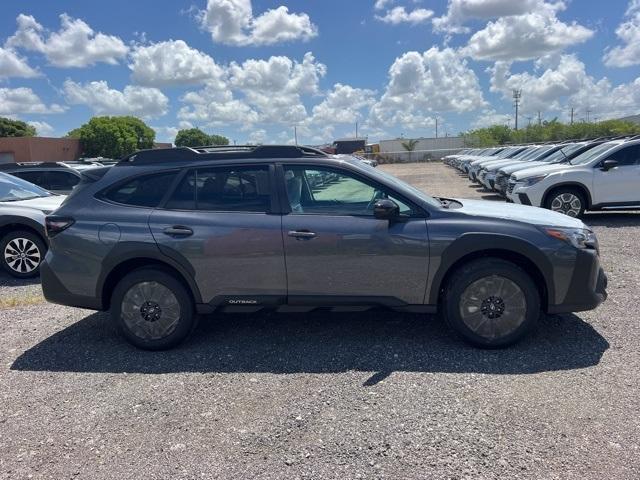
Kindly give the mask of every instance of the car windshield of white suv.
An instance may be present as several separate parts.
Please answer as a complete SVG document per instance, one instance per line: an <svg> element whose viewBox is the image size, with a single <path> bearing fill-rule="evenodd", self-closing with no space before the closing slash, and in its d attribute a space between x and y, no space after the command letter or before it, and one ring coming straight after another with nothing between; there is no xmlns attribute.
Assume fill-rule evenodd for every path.
<svg viewBox="0 0 640 480"><path fill-rule="evenodd" d="M586 164L590 162L603 153L617 146L617 144L608 143L604 143L589 150L576 157L569 162L572 165L581 165Z"/></svg>
<svg viewBox="0 0 640 480"><path fill-rule="evenodd" d="M570 144L566 146L549 155L549 156L541 160L542 161L548 163L556 163L561 162L567 159L573 153L584 146L584 144Z"/></svg>
<svg viewBox="0 0 640 480"><path fill-rule="evenodd" d="M25 200L36 198L51 196L51 193L35 185L23 180L4 173L0 173L0 202L7 202Z"/></svg>

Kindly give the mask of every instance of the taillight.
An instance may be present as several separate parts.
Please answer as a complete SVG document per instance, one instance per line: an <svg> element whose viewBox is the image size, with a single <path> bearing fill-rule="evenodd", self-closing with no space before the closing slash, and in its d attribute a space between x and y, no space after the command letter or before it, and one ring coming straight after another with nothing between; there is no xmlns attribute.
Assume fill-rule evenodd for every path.
<svg viewBox="0 0 640 480"><path fill-rule="evenodd" d="M61 232L70 227L75 221L73 218L53 215L45 216L45 223L47 236L51 238Z"/></svg>

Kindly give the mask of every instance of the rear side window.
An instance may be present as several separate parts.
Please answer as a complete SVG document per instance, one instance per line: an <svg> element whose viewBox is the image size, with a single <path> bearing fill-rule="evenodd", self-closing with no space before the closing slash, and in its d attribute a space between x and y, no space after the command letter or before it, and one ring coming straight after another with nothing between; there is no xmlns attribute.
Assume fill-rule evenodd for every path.
<svg viewBox="0 0 640 480"><path fill-rule="evenodd" d="M45 171L19 171L11 173L13 175L43 188L48 189L45 180Z"/></svg>
<svg viewBox="0 0 640 480"><path fill-rule="evenodd" d="M224 212L244 212L267 213L270 209L271 201L269 171L267 166L234 168L205 168L188 171L164 207L168 209L217 211Z"/></svg>
<svg viewBox="0 0 640 480"><path fill-rule="evenodd" d="M607 159L615 160L618 161L619 166L632 166L637 164L640 160L640 145L633 145L621 149L611 154Z"/></svg>
<svg viewBox="0 0 640 480"><path fill-rule="evenodd" d="M59 171L49 171L48 174L48 185L50 190L71 190L79 181L79 177L72 173Z"/></svg>
<svg viewBox="0 0 640 480"><path fill-rule="evenodd" d="M170 187L178 172L168 172L164 173L142 176L135 178L107 191L103 196L106 199L117 203L134 206L149 207L156 207Z"/></svg>

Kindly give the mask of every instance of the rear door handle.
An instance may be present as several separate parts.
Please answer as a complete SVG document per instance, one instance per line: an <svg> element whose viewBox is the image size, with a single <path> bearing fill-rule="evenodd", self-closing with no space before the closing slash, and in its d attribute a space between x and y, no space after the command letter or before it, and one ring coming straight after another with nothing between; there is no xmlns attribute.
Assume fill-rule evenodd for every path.
<svg viewBox="0 0 640 480"><path fill-rule="evenodd" d="M193 235L193 231L191 228L183 226L174 226L163 229L163 233L170 236L180 236L184 237Z"/></svg>
<svg viewBox="0 0 640 480"><path fill-rule="evenodd" d="M297 239L311 239L316 237L316 233L308 231L309 230L301 230L299 231L290 231L288 232L288 236L293 237Z"/></svg>

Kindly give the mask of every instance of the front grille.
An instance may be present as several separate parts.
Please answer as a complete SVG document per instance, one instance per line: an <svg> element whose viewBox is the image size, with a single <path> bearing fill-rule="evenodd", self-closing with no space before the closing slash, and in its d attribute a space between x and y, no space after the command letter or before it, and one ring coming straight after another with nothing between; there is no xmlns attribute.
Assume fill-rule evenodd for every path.
<svg viewBox="0 0 640 480"><path fill-rule="evenodd" d="M501 192L505 192L507 189L508 178L505 174L501 172L497 174L495 179L495 183L497 187Z"/></svg>
<svg viewBox="0 0 640 480"><path fill-rule="evenodd" d="M512 193L514 189L516 182L514 181L509 181L508 185L507 190L508 193Z"/></svg>

